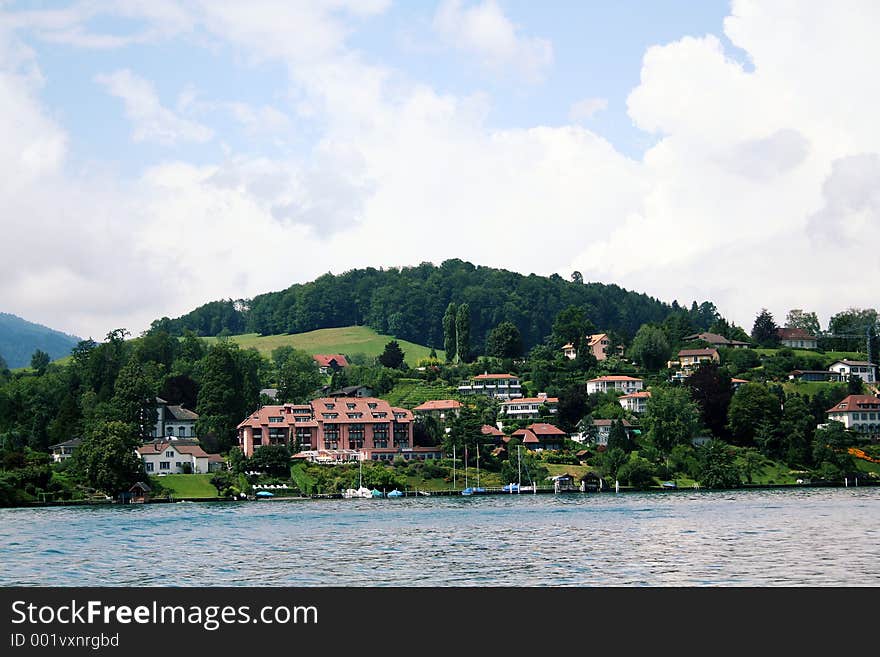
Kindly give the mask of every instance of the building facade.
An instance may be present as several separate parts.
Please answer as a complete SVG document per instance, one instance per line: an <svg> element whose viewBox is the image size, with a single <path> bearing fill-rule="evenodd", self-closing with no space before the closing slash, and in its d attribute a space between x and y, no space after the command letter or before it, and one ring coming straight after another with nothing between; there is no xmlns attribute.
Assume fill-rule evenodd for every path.
<svg viewBox="0 0 880 657"><path fill-rule="evenodd" d="M539 409L543 405L548 409L549 413L554 414L557 412L558 398L554 397L547 397L546 394L539 394L539 397L529 398L522 397L505 401L501 403L500 411L503 416L510 419L536 419L540 417Z"/></svg>
<svg viewBox="0 0 880 657"><path fill-rule="evenodd" d="M462 395L481 394L491 397L506 400L522 397L520 379L514 374L494 374L484 373L461 383L458 387L458 393Z"/></svg>
<svg viewBox="0 0 880 657"><path fill-rule="evenodd" d="M618 398L618 401L625 410L635 413L644 413L647 409L647 403L651 396L651 391L640 391L624 395Z"/></svg>
<svg viewBox="0 0 880 657"><path fill-rule="evenodd" d="M614 390L629 394L642 390L644 383L643 379L622 375L609 375L592 379L587 382L587 393L606 392Z"/></svg>
<svg viewBox="0 0 880 657"><path fill-rule="evenodd" d="M418 417L434 417L443 422L450 420L454 417L458 416L462 407L461 401L453 400L429 400L413 408L413 413Z"/></svg>
<svg viewBox="0 0 880 657"><path fill-rule="evenodd" d="M839 421L848 429L875 436L880 432L880 398L869 395L849 395L836 405L827 411L828 421Z"/></svg>
<svg viewBox="0 0 880 657"><path fill-rule="evenodd" d="M238 425L239 445L247 457L262 446L280 444L288 446L292 451L323 451L328 454L356 452L362 460L390 460L399 455L406 459L434 458L438 448L413 446L413 414L409 410L390 406L387 401L376 398L353 398L321 398L304 405L285 404L261 407Z"/></svg>
<svg viewBox="0 0 880 657"><path fill-rule="evenodd" d="M851 374L859 377L866 383L873 383L877 382L876 371L876 365L872 363L865 361L838 360L829 366L829 372L834 372L840 375L841 380L846 380Z"/></svg>
<svg viewBox="0 0 880 657"><path fill-rule="evenodd" d="M799 328L779 328L776 332L782 346L791 348L808 349L818 349L818 338Z"/></svg>
<svg viewBox="0 0 880 657"><path fill-rule="evenodd" d="M206 474L212 471L210 464L214 455L207 454L199 445L184 440L185 444L180 444L179 441L171 440L167 441L156 441L143 445L136 450L143 462L147 473L152 475L165 474Z"/></svg>
<svg viewBox="0 0 880 657"><path fill-rule="evenodd" d="M157 421L152 433L153 438L196 438L196 423L200 416L182 405L173 405L157 396L156 400L157 408Z"/></svg>

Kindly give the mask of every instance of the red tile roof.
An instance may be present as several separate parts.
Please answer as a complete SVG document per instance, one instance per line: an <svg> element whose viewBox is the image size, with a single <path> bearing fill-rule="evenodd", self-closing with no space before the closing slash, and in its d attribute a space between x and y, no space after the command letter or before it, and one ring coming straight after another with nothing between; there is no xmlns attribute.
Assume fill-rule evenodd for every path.
<svg viewBox="0 0 880 657"><path fill-rule="evenodd" d="M537 435L560 436L566 436L565 432L551 424L545 423L535 423L526 427Z"/></svg>
<svg viewBox="0 0 880 657"><path fill-rule="evenodd" d="M429 400L417 406L412 410L417 411L448 410L458 409L462 407L461 401L453 400Z"/></svg>
<svg viewBox="0 0 880 657"><path fill-rule="evenodd" d="M518 375L510 374L489 374L487 373L485 374L478 375L472 378L476 380L497 379L519 379Z"/></svg>
<svg viewBox="0 0 880 657"><path fill-rule="evenodd" d="M588 382L597 382L630 381L644 381L640 378L636 378L628 376L620 375L607 375L603 376L589 380Z"/></svg>
<svg viewBox="0 0 880 657"><path fill-rule="evenodd" d="M620 397L617 399L628 399L647 398L651 398L651 391L638 391L638 392L627 394Z"/></svg>
<svg viewBox="0 0 880 657"><path fill-rule="evenodd" d="M520 429L513 432L512 436L522 437L522 444L535 444L541 442L537 436L531 431L527 429Z"/></svg>
<svg viewBox="0 0 880 657"><path fill-rule="evenodd" d="M685 356L717 356L718 354L717 350L713 348L709 348L705 349L696 349L682 350L678 352L678 357Z"/></svg>
<svg viewBox="0 0 880 657"><path fill-rule="evenodd" d="M173 441L162 443L149 443L138 448L137 451L140 455L148 455L161 453L170 448L175 449L178 453L191 455L197 458L209 458L210 455L205 452L200 446L191 444L181 445L176 445Z"/></svg>
<svg viewBox="0 0 880 657"><path fill-rule="evenodd" d="M366 423L395 421L400 422L410 422L413 418L412 412L407 409L393 407L385 400L368 397L337 397L314 399L310 405L266 405L257 410L240 423L236 428L251 427L255 428L266 427L317 427L319 421L328 421L334 423ZM269 417L282 417L282 422L270 422ZM297 418L309 417L308 421L296 421ZM325 414L335 414L337 417L324 417ZM382 414L386 417L374 417L374 414ZM351 418L349 414L361 416ZM403 416L395 418L395 413ZM370 404L376 405L371 409Z"/></svg>
<svg viewBox="0 0 880 657"><path fill-rule="evenodd" d="M588 337L588 345L591 347L599 343L603 339L609 339L607 333L601 333L599 334L593 334Z"/></svg>
<svg viewBox="0 0 880 657"><path fill-rule="evenodd" d="M782 340L817 340L817 337L810 334L800 328L777 328L777 336Z"/></svg>
<svg viewBox="0 0 880 657"><path fill-rule="evenodd" d="M870 395L849 395L836 405L826 411L826 413L841 412L851 412L869 410L880 410L880 398ZM877 405L877 408L871 409L863 407L866 405Z"/></svg>
<svg viewBox="0 0 880 657"><path fill-rule="evenodd" d="M500 436L504 436L504 433L495 427L490 425L486 425L484 424L481 429L481 433L484 435Z"/></svg>
<svg viewBox="0 0 880 657"><path fill-rule="evenodd" d="M502 407L504 405L526 403L558 403L558 397L535 397L533 398L517 398L501 402Z"/></svg>
<svg viewBox="0 0 880 657"><path fill-rule="evenodd" d="M337 366L342 367L348 367L349 365L344 355L338 354L314 354L313 359L322 367L326 367L331 365L331 361L335 361Z"/></svg>
<svg viewBox="0 0 880 657"><path fill-rule="evenodd" d="M597 427L604 426L611 426L613 420L607 419L597 419L592 421L592 425ZM621 420L623 427L630 427L632 426L625 418Z"/></svg>

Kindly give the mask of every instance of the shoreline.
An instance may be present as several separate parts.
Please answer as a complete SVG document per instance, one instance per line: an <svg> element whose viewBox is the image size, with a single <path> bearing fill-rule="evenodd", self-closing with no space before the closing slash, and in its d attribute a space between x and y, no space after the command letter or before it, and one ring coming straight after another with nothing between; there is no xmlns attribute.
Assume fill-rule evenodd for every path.
<svg viewBox="0 0 880 657"><path fill-rule="evenodd" d="M658 487L646 489L637 489L623 486L617 491L612 487L597 491L564 490L556 492L553 487L540 488L536 491L525 491L518 493L513 493L491 490L466 496L461 495L461 490L421 491L405 492L403 498L464 497L507 496L524 496L540 494L571 495L596 495L636 493L672 494L686 492L727 492L749 490L829 488L852 488L880 486L880 482L868 479L864 480L857 479L851 484L824 482L797 484L747 484L734 488L717 489L684 487L671 489ZM242 503L295 501L302 502L331 499L344 499L341 493L335 494L319 494L308 496L280 496L269 498L236 498L222 497L200 498L159 498L137 503L123 503L113 500L78 500L43 502L30 502L26 504L1 508L30 508L84 506L100 507L105 506L138 506L146 504L207 503Z"/></svg>

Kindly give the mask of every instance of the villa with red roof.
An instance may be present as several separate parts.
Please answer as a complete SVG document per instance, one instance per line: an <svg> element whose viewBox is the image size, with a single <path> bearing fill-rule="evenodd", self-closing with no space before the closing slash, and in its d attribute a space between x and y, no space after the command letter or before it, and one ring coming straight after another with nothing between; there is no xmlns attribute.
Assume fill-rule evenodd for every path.
<svg viewBox="0 0 880 657"><path fill-rule="evenodd" d="M622 375L608 375L589 380L587 383L587 393L606 392L613 390L621 391L625 394L629 394L642 390L644 383L643 379Z"/></svg>
<svg viewBox="0 0 880 657"><path fill-rule="evenodd" d="M545 423L534 423L525 428L513 432L512 438L520 438L525 447L532 450L561 450L564 445L564 441L568 434L553 425Z"/></svg>
<svg viewBox="0 0 880 657"><path fill-rule="evenodd" d="M618 398L618 401L625 410L636 413L644 413L647 409L647 402L651 397L651 391L640 391L624 395Z"/></svg>
<svg viewBox="0 0 880 657"><path fill-rule="evenodd" d="M144 463L147 474L205 474L222 468L225 461L220 455L206 453L195 441L183 440L170 440L166 441L154 441L141 446L136 451Z"/></svg>
<svg viewBox="0 0 880 657"><path fill-rule="evenodd" d="M358 454L358 458L370 460L391 460L398 455L408 459L440 458L440 448L413 446L413 414L409 410L390 406L387 401L372 397L352 398L320 398L303 405L288 404L263 406L237 425L239 445L246 456L251 456L256 449L264 445L283 444L296 451L307 450Z"/></svg>
<svg viewBox="0 0 880 657"><path fill-rule="evenodd" d="M818 338L799 328L777 328L777 335L782 346L791 348L810 349L818 349Z"/></svg>
<svg viewBox="0 0 880 657"><path fill-rule="evenodd" d="M431 416L443 421L450 419L458 415L462 406L461 402L454 400L429 400L413 408L413 411L416 416Z"/></svg>
<svg viewBox="0 0 880 657"><path fill-rule="evenodd" d="M545 393L541 393L537 397L529 398L522 397L514 399L503 401L500 406L501 414L511 419L536 419L540 417L539 410L542 405L547 407L549 413L553 414L557 413L558 397L548 397Z"/></svg>
<svg viewBox="0 0 880 657"><path fill-rule="evenodd" d="M458 393L462 395L481 394L491 397L506 400L523 397L520 391L521 386L519 377L512 374L493 374L486 373L472 377L458 386Z"/></svg>
<svg viewBox="0 0 880 657"><path fill-rule="evenodd" d="M326 375L331 374L333 371L350 366L345 356L340 354L316 354L312 356L318 365L319 370L321 374Z"/></svg>
<svg viewBox="0 0 880 657"><path fill-rule="evenodd" d="M836 405L826 411L829 421L839 421L848 429L871 435L877 435L880 431L880 398L869 395L849 395Z"/></svg>

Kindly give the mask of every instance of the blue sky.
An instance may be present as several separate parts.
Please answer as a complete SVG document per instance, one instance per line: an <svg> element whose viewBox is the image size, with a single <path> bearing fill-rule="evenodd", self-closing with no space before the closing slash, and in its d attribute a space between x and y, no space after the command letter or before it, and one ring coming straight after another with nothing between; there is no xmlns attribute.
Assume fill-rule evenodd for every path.
<svg viewBox="0 0 880 657"><path fill-rule="evenodd" d="M614 283L669 301L713 300L724 315L747 328L763 306L782 319L791 307L817 312L824 323L838 309L869 305L878 268L865 233L880 216L880 138L872 110L880 99L872 63L880 58L872 27L880 23L880 6L869 0L830 4L816 0L529 2L525 0L313 0L127 0L121 3L0 1L0 197L3 235L16 248L0 266L0 309L79 335L100 336L121 325L137 333L159 316L176 316L215 298L243 298L356 267L410 265L454 257L528 273L568 275L578 269L587 280ZM818 258L837 263L834 273L804 265ZM49 241L53 257L34 260Z"/></svg>

